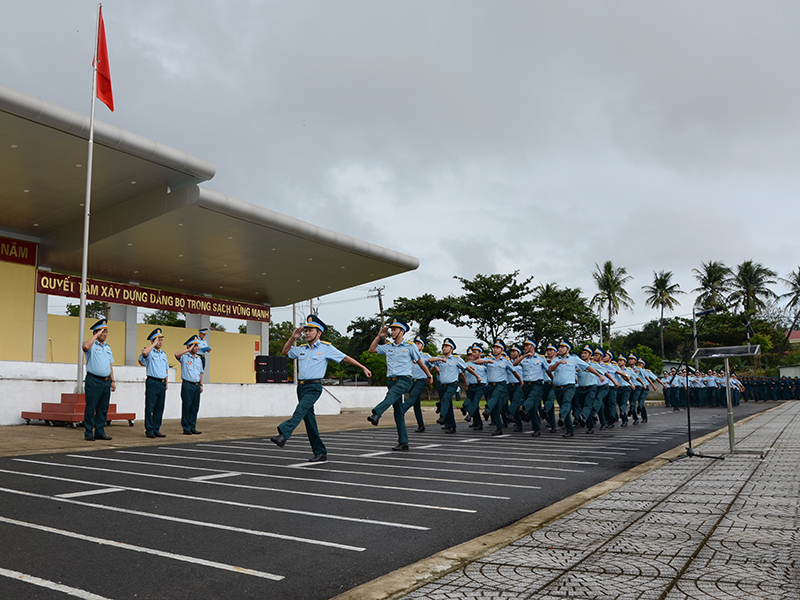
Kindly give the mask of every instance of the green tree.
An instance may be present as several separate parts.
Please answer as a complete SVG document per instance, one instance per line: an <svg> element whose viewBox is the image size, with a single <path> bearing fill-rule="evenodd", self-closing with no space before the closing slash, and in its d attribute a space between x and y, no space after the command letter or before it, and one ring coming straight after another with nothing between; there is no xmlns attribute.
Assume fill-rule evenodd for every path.
<svg viewBox="0 0 800 600"><path fill-rule="evenodd" d="M108 304L100 301L93 301L86 304L86 318L95 319L107 318L108 312ZM66 308L66 314L70 316L80 317L80 304L67 303Z"/></svg>
<svg viewBox="0 0 800 600"><path fill-rule="evenodd" d="M413 322L417 324L417 333L426 340L433 340L436 331L431 325L431 321L438 320L447 321L453 311L453 298L438 299L433 294L427 293L415 298L400 297L395 300L388 314L402 318L409 323Z"/></svg>
<svg viewBox="0 0 800 600"><path fill-rule="evenodd" d="M536 286L534 290L533 310L529 315L526 332L541 344L542 341L553 341L562 336L574 341L581 339L592 339L599 330L599 319L589 305L588 299L584 296L579 288L569 288L561 289L553 283Z"/></svg>
<svg viewBox="0 0 800 600"><path fill-rule="evenodd" d="M602 268L596 264L596 269L592 274L599 292L592 298L591 304L602 309L606 306L608 313L608 324L609 338L611 335L611 326L613 322L613 317L618 314L621 308L632 309L634 303L625 289L625 284L633 278L628 275L625 267L614 268L612 261L606 261Z"/></svg>
<svg viewBox="0 0 800 600"><path fill-rule="evenodd" d="M660 335L661 357L665 357L663 326L664 320L664 310L668 308L671 312L680 304L675 296L679 294L685 294L680 289L679 284L673 284L671 280L673 275L672 271L664 271L654 272L653 284L642 287L647 294L645 305L651 308L660 308L660 316L659 320L660 328Z"/></svg>
<svg viewBox="0 0 800 600"><path fill-rule="evenodd" d="M380 316L377 315L373 317L357 317L347 326L347 332L350 336L349 341L345 347L339 348L344 352L353 357L360 356L362 352L366 351L369 347L381 328L381 323Z"/></svg>
<svg viewBox="0 0 800 600"><path fill-rule="evenodd" d="M695 302L695 306L706 309L726 304L726 295L730 290L729 279L731 276L731 269L719 261L710 261L707 263L703 262L700 269L693 269L694 276L700 286L691 291L700 293Z"/></svg>
<svg viewBox="0 0 800 600"><path fill-rule="evenodd" d="M387 381L387 369L385 356L379 355L365 350L358 358L359 362L367 367L372 373L372 383L379 386L386 385Z"/></svg>
<svg viewBox="0 0 800 600"><path fill-rule="evenodd" d="M776 283L776 272L758 263L748 260L737 266L735 272L730 280L731 293L728 300L735 307L741 307L743 314L752 315L766 306L765 300L775 298L776 294L766 286Z"/></svg>
<svg viewBox="0 0 800 600"><path fill-rule="evenodd" d="M782 294L779 298L787 301L786 308L794 313L791 324L786 334L785 343L788 343L789 338L794 330L800 317L800 266L796 271L792 271L786 278L778 278L781 282L787 285L789 292Z"/></svg>
<svg viewBox="0 0 800 600"><path fill-rule="evenodd" d="M282 349L286 342L291 336L295 328L290 320L277 323L271 323L269 333L269 355L274 356L278 356L282 355Z"/></svg>
<svg viewBox="0 0 800 600"><path fill-rule="evenodd" d="M164 310L157 310L150 314L146 314L143 318L143 323L156 325L178 327L185 327L185 316L181 313Z"/></svg>
<svg viewBox="0 0 800 600"><path fill-rule="evenodd" d="M454 276L462 285L465 294L452 300L452 311L447 320L453 325L474 328L477 338L490 345L496 339L524 332L527 326L527 316L533 312L532 291L529 285L533 278L528 278L523 281L518 281L519 270L509 274L477 275L471 280Z"/></svg>

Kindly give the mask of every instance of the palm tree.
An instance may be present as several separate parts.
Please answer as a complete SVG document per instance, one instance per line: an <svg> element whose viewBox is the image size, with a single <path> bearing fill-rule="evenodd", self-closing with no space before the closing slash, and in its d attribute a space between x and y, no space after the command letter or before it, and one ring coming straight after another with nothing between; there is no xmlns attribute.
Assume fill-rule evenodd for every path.
<svg viewBox="0 0 800 600"><path fill-rule="evenodd" d="M759 263L748 260L737 266L736 271L729 281L732 292L728 299L731 304L736 307L741 306L743 313L752 315L758 310L765 307L765 299L776 298L776 294L766 286L770 284L775 284L777 273Z"/></svg>
<svg viewBox="0 0 800 600"><path fill-rule="evenodd" d="M779 280L788 286L790 290L787 294L782 294L779 298L788 300L786 308L790 310L796 310L792 323L786 335L786 342L788 343L789 338L797 323L800 313L800 266L798 269L790 273L787 278L779 278Z"/></svg>
<svg viewBox="0 0 800 600"><path fill-rule="evenodd" d="M731 270L721 262L717 261L711 261L707 263L701 263L701 269L693 269L694 276L700 286L691 291L701 293L695 301L695 306L703 308L712 308L726 303L725 295L730 291L729 280L731 276Z"/></svg>
<svg viewBox="0 0 800 600"><path fill-rule="evenodd" d="M611 337L611 326L614 315L618 314L620 308L632 309L634 303L623 286L633 278L628 275L625 267L614 268L612 261L606 261L602 268L596 264L596 270L592 274L599 290L590 303L594 306L603 307L607 306L608 311L609 341Z"/></svg>
<svg viewBox="0 0 800 600"><path fill-rule="evenodd" d="M644 286L642 288L648 295L646 299L646 306L653 308L660 308L660 327L661 357L665 358L663 328L664 309L667 308L671 311L680 304L675 295L686 293L679 289L679 284L673 284L671 281L673 274L671 271L661 271L657 273L654 270L654 277L652 285Z"/></svg>

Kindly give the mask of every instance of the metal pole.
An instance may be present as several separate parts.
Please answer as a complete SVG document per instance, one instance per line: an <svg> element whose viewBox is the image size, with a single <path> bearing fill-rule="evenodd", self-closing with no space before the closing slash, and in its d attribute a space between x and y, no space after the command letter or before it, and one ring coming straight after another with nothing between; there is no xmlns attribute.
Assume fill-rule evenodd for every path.
<svg viewBox="0 0 800 600"><path fill-rule="evenodd" d="M81 276L79 322L79 333L78 337L79 343L77 363L76 394L83 394L83 350L82 346L86 319L86 295L88 264L88 253L90 222L91 190L93 159L93 130L95 109L97 78L96 74L97 66L97 49L99 40L100 4L98 4L96 23L95 45L93 61L91 106L86 180L84 223Z"/></svg>
<svg viewBox="0 0 800 600"><path fill-rule="evenodd" d="M725 360L726 390L728 416L728 424L729 444L730 452L735 454L735 437L734 422L732 402L730 380L729 359L726 355Z"/></svg>
<svg viewBox="0 0 800 600"><path fill-rule="evenodd" d="M693 320L693 336L694 334L693 342L695 354L698 348L697 335L697 329L696 316L695 312L697 308L693 306L693 310L692 314ZM695 370L699 369L699 359L695 357ZM688 375L688 368L687 373Z"/></svg>
<svg viewBox="0 0 800 600"><path fill-rule="evenodd" d="M296 311L296 305L297 304L293 303L292 308L292 314L293 332L297 328ZM293 380L295 384L297 384L298 372L298 366L297 359L293 359L293 374L294 372ZM296 340L293 344L296 345Z"/></svg>

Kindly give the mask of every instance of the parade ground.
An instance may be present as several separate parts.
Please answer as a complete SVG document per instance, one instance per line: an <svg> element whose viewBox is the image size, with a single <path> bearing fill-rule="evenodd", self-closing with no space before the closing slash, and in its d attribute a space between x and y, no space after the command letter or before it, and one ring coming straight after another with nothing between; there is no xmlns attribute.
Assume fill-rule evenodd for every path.
<svg viewBox="0 0 800 600"><path fill-rule="evenodd" d="M800 402L743 404L735 408L737 449L754 452L729 455L725 409L692 409L692 429L697 450L725 459L694 457L669 462L686 453L686 413L652 405L649 423L563 439L558 433L532 438L529 431L496 437L460 425L456 435L445 435L426 411L427 432L411 435L411 452L391 452L397 438L389 418L375 429L358 413L319 418L329 455L327 463L307 463L311 453L301 427L282 450L269 442L278 418L199 419L200 436L183 436L177 423L165 422L163 441L144 438L140 423L108 426L109 442L83 442L82 430L38 425L2 427L0 434L0 597L16 599L65 598L121 599L287 598L348 600L394 598L797 598L800 590L796 565L800 503Z"/></svg>

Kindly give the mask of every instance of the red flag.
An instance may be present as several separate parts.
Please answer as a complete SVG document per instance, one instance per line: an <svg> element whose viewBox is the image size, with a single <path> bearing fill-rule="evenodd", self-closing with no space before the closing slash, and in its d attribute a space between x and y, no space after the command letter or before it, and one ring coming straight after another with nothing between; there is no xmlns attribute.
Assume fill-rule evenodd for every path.
<svg viewBox="0 0 800 600"><path fill-rule="evenodd" d="M96 55L97 98L104 103L113 113L114 107L110 72L104 24L102 13L102 7L99 7L99 25Z"/></svg>

